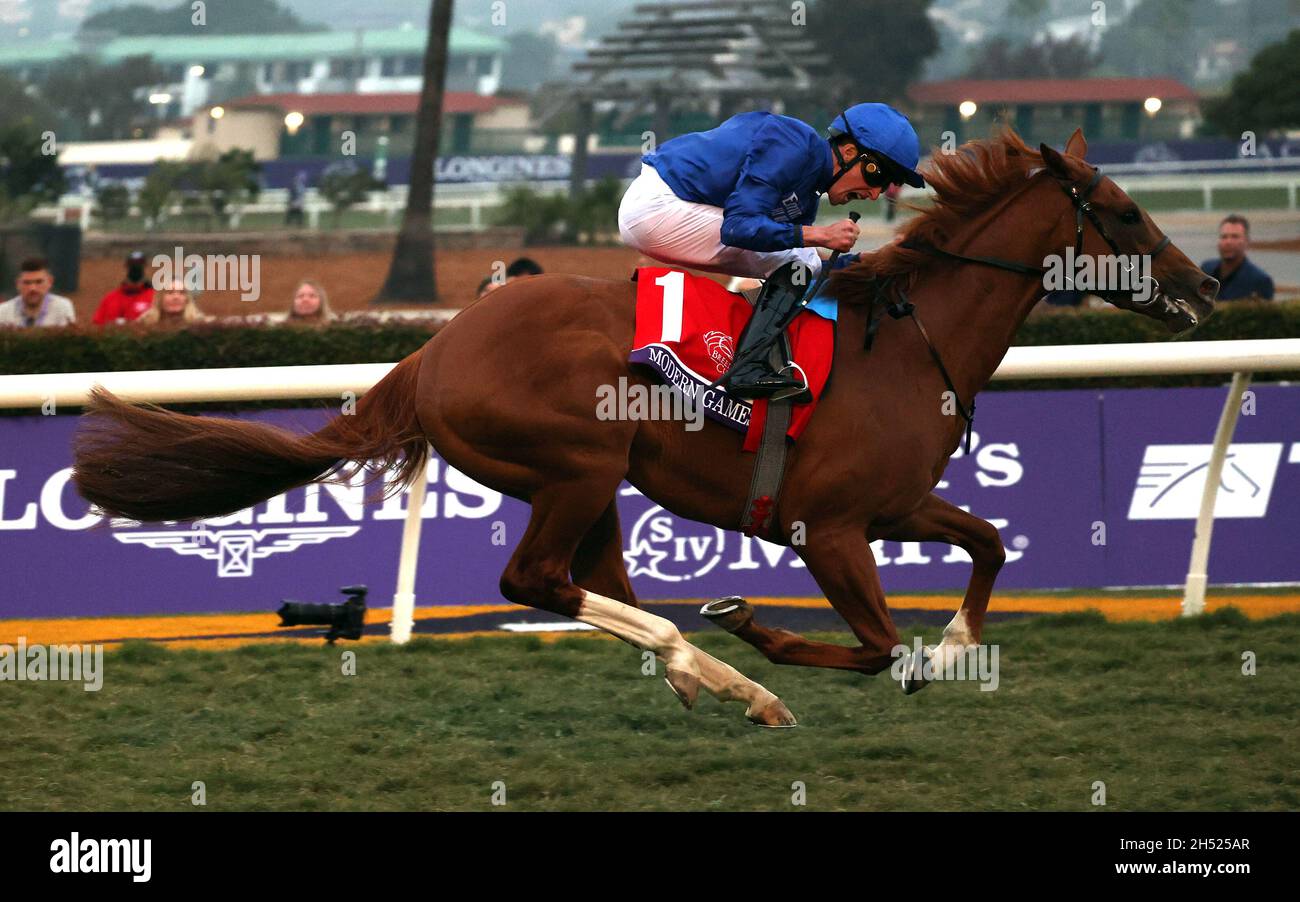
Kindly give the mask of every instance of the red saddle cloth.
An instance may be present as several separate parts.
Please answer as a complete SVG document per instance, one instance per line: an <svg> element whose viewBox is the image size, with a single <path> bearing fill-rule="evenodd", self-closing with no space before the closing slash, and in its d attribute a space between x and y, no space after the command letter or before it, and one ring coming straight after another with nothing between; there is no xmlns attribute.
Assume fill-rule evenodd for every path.
<svg viewBox="0 0 1300 902"><path fill-rule="evenodd" d="M751 402L729 396L723 389L707 387L730 367L738 338L752 314L752 307L742 295L730 292L711 279L668 268L644 267L638 268L635 331L629 362L650 367L665 383L679 387L687 398L700 400L707 417L746 433L745 450L756 451L760 440L768 401ZM834 351L834 323L806 310L797 316L787 330L795 362L804 370L814 400L794 406L787 436L796 441L806 427L828 379Z"/></svg>

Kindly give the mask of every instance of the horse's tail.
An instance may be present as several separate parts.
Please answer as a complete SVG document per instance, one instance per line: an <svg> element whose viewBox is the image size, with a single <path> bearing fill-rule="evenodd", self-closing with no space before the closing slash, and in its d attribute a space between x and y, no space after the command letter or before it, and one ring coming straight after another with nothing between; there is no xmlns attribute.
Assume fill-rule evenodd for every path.
<svg viewBox="0 0 1300 902"><path fill-rule="evenodd" d="M356 404L355 412L337 416L317 432L305 436L260 423L225 418L188 416L151 405L130 405L98 386L86 410L87 424L74 439L74 481L81 495L108 515L146 522L198 519L235 513L290 489L354 469L343 465L371 461L375 466L367 482L392 472L391 493L407 485L427 462L429 444L417 421L415 397L421 351L406 357Z"/></svg>

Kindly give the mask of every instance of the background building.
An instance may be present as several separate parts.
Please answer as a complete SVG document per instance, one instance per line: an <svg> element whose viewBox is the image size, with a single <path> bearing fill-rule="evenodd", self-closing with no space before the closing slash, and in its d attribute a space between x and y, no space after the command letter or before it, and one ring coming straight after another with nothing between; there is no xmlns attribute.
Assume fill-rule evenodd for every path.
<svg viewBox="0 0 1300 902"><path fill-rule="evenodd" d="M79 33L76 37L17 44L0 55L0 69L26 82L40 81L46 73L76 55L89 56L102 63L114 63L131 57L148 56L164 71L164 80L148 90L160 100L154 104L159 119L165 120L190 115L202 107L253 94L382 93L419 92L426 30L414 28L254 35L177 36L173 35L124 37ZM460 28L452 28L447 90L491 96L498 91L506 42L500 38Z"/></svg>
<svg viewBox="0 0 1300 902"><path fill-rule="evenodd" d="M195 152L203 152L209 145L219 153L234 148L251 149L258 160L272 160L283 157L337 157L349 132L351 152L366 158L377 154L381 137L388 137L386 154L405 157L412 152L419 92L396 93L342 93L249 95L219 106L202 108L194 117L193 135ZM528 101L515 98L454 91L444 94L441 154L474 154L519 153L535 148L544 138L530 140Z"/></svg>
<svg viewBox="0 0 1300 902"><path fill-rule="evenodd" d="M1192 137L1199 117L1197 92L1172 78L1088 78L1084 79L954 80L916 83L908 89L909 112L923 142L939 143L944 132L953 132L958 142L987 136L999 121L1009 121L1029 145L1063 142L1076 127L1082 127L1089 142L1167 140Z"/></svg>

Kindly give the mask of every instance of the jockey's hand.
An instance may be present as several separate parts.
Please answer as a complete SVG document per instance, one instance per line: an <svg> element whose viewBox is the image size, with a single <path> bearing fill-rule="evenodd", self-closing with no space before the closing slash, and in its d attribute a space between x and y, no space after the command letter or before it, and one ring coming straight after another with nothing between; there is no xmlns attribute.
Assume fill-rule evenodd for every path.
<svg viewBox="0 0 1300 902"><path fill-rule="evenodd" d="M849 252L856 243L860 234L860 229L858 224L847 218L826 227L810 226L803 227L804 246L823 247L843 252Z"/></svg>

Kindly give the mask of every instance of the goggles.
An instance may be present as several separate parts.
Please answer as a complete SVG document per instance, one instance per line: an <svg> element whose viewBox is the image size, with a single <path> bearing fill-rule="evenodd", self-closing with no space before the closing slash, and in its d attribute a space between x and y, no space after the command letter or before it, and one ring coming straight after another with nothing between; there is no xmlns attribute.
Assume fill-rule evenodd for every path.
<svg viewBox="0 0 1300 902"><path fill-rule="evenodd" d="M857 138L851 133L833 127L831 134L832 150L839 167L829 185L833 185L856 166L860 166L864 182L869 187L884 190L895 184L901 184L902 180L895 172L893 166L872 151L862 150L850 160L846 161L841 153L838 139L846 137L858 144ZM841 119L847 123L847 115L841 114Z"/></svg>

